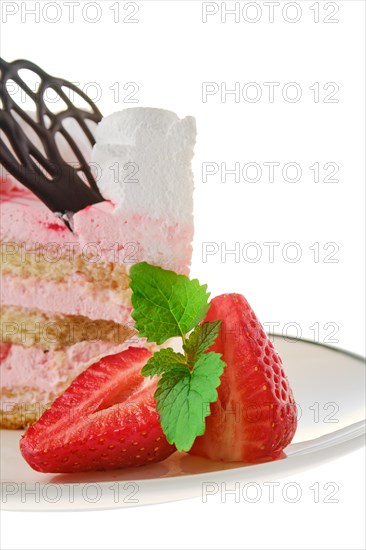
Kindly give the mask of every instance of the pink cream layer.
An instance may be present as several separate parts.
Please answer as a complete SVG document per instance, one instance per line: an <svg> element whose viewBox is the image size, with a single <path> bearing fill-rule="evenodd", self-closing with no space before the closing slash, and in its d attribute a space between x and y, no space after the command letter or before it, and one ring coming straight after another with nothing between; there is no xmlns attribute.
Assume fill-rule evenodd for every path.
<svg viewBox="0 0 366 550"><path fill-rule="evenodd" d="M164 220L152 219L134 212L125 212L122 207L117 207L109 200L89 206L74 215L72 220L73 232L68 229L62 221L28 190L9 179L0 181L1 205L0 239L3 243L26 242L28 250L36 249L37 245L48 246L52 245L51 254L58 250L81 254L85 257L91 255L91 262L111 262L125 265L127 268L135 262L146 261L182 273L188 273L192 251L191 242L193 238L193 225L171 224Z"/></svg>
<svg viewBox="0 0 366 550"><path fill-rule="evenodd" d="M7 388L16 394L10 398L13 404L27 401L27 387L33 402L37 402L38 396L42 400L52 398L52 394L62 391L74 378L91 364L104 356L120 352L132 345L139 347L144 346L145 340L133 337L130 341L117 345L99 341L91 342L80 342L60 350L52 350L46 353L37 347L26 348L18 345L3 345L2 354L2 359L0 368L2 393L1 406L3 410L9 409L9 398L6 393ZM17 391L22 392L17 395Z"/></svg>
<svg viewBox="0 0 366 550"><path fill-rule="evenodd" d="M10 305L27 308L37 308L51 314L82 315L93 320L112 320L117 323L124 324L131 324L132 320L130 316L131 308L129 291L99 290L97 286L76 275L60 283L43 280L38 278L16 277L4 274L1 278L0 293L0 300L3 305Z"/></svg>

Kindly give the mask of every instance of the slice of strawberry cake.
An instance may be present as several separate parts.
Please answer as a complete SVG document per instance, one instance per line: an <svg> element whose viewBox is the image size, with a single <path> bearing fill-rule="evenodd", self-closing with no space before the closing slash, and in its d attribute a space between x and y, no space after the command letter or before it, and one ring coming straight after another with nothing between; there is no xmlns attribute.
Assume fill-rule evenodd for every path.
<svg viewBox="0 0 366 550"><path fill-rule="evenodd" d="M103 118L96 129L91 161L100 193L105 200L88 206L67 217L67 225L60 215L55 214L34 194L4 171L1 181L1 213L0 234L2 258L1 287L1 428L21 428L35 421L50 402L66 388L77 375L101 356L118 352L130 346L146 346L145 341L136 337L130 315L131 307L129 281L129 267L134 263L144 261L181 273L188 273L191 258L193 231L193 178L191 166L196 133L194 118L179 119L173 112L150 108L131 108Z"/></svg>

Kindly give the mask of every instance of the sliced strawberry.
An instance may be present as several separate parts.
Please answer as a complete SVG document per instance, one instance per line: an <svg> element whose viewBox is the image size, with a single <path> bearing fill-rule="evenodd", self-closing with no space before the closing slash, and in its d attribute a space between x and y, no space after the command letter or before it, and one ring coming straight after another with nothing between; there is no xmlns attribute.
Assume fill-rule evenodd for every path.
<svg viewBox="0 0 366 550"><path fill-rule="evenodd" d="M55 473L110 469L142 465L163 460L175 450L166 440L161 428L153 397L157 382L141 376L141 370L151 355L147 349L129 347L126 351L105 357L80 374L63 394L56 399L51 408L47 410L37 422L28 428L20 442L20 448L23 456L30 466L37 471Z"/></svg>
<svg viewBox="0 0 366 550"><path fill-rule="evenodd" d="M206 420L206 430L204 435L197 438L190 453L215 460L252 462L264 458L276 458L291 441L296 429L296 408L291 389L282 367L282 361L245 298L237 294L226 294L213 299L205 321L222 320L221 331L215 343L209 350L221 353L227 365L221 378L221 384L218 389L218 401L211 405L211 414Z"/></svg>

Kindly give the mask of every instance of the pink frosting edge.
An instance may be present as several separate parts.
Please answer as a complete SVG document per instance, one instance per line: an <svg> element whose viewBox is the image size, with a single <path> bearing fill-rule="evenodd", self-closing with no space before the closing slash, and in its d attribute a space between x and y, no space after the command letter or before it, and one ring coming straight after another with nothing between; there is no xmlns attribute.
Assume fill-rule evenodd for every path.
<svg viewBox="0 0 366 550"><path fill-rule="evenodd" d="M0 180L1 203L0 238L5 244L13 242L25 242L29 251L36 249L37 245L48 246L51 254L63 251L86 255L90 253L94 255L95 261L110 262L128 265L144 260L181 273L188 273L192 254L193 222L185 225L179 224L172 225L163 220L159 220L133 213L123 213L122 207L117 207L109 200L89 206L73 215L73 232L33 194L26 189L13 185L7 180Z"/></svg>
<svg viewBox="0 0 366 550"><path fill-rule="evenodd" d="M101 291L97 287L79 280L77 276L61 283L23 277L15 277L3 274L1 278L0 299L2 304L32 309L36 308L51 314L80 315L87 317L93 320L110 320L122 324L132 324L130 313L132 308L129 299L129 294L124 298L126 291L117 292L106 290ZM124 299L125 304L121 303Z"/></svg>
<svg viewBox="0 0 366 550"><path fill-rule="evenodd" d="M19 345L2 345L7 348L1 363L1 386L3 391L7 389L17 390L26 387L36 388L41 396L47 393L50 397L59 384L63 384L73 379L90 365L104 356L121 352L131 346L144 347L147 340L134 337L119 345L99 341L79 342L61 350L51 350L46 353L41 348L31 347L27 348ZM11 399L11 403L15 404L25 400L20 396ZM3 394L1 398L2 408L6 403L10 405L8 400ZM57 368L57 363L62 360L62 368Z"/></svg>

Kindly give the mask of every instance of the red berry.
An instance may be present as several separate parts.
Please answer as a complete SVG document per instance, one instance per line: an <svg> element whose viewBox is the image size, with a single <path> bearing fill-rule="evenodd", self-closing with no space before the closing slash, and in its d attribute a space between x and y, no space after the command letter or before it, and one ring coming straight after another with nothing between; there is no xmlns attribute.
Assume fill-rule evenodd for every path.
<svg viewBox="0 0 366 550"><path fill-rule="evenodd" d="M21 440L20 447L23 456L30 466L37 471L53 473L78 472L92 470L103 470L142 465L163 460L176 449L169 445L162 431L153 396L156 386L156 381L141 376L141 370L151 355L147 349L131 347L121 353L105 357L91 366L77 377L63 394L57 398L53 404L36 423L30 426Z"/></svg>
<svg viewBox="0 0 366 550"><path fill-rule="evenodd" d="M206 430L204 435L197 438L190 453L214 460L251 462L261 459L278 457L283 449L292 441L296 428L296 406L290 386L282 367L282 361L245 298L237 294L226 294L213 299L205 321L222 320L220 335L210 350L221 354L227 365L221 378L221 383L218 389L218 401L211 405L211 414L206 420Z"/></svg>

